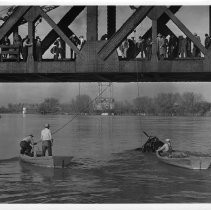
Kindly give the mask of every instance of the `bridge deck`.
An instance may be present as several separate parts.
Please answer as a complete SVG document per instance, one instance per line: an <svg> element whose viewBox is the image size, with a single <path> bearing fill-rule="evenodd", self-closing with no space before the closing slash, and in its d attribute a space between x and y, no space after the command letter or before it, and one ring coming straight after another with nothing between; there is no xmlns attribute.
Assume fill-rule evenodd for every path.
<svg viewBox="0 0 211 210"><path fill-rule="evenodd" d="M186 59L166 60L158 61L156 66L151 61L143 60L133 60L129 61L121 60L118 63L118 65L114 65L114 69L105 70L98 72L92 70L92 66L90 64L88 71L81 69L79 72L78 70L76 61L50 61L34 62L34 72L32 73L27 72L27 62L0 62L0 82L95 82L99 81L124 82L147 81L211 81L211 72L205 70L203 57L198 59ZM95 65L93 69L97 68Z"/></svg>

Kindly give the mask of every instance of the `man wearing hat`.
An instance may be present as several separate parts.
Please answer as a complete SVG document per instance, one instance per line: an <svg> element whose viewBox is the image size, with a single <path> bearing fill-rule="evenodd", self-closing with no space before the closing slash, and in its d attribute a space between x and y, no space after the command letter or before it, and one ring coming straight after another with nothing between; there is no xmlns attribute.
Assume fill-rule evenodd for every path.
<svg viewBox="0 0 211 210"><path fill-rule="evenodd" d="M210 45L211 41L211 40L208 34L206 32L205 37L205 42L204 40L205 45L205 48L208 49Z"/></svg>
<svg viewBox="0 0 211 210"><path fill-rule="evenodd" d="M75 34L72 34L70 37L70 39L75 46L79 46L81 42L82 41L78 39ZM70 50L70 59L75 59L76 57L76 55L73 49L71 47Z"/></svg>
<svg viewBox="0 0 211 210"><path fill-rule="evenodd" d="M78 47L80 51L81 49L85 43L86 42L83 36L79 36L79 40Z"/></svg>
<svg viewBox="0 0 211 210"><path fill-rule="evenodd" d="M194 44L193 47L193 56L196 57L201 57L201 53L199 48ZM194 33L195 38L198 39L199 42L201 42L200 37L196 34L198 33Z"/></svg>
<svg viewBox="0 0 211 210"><path fill-rule="evenodd" d="M39 36L36 36L35 43L35 54L36 56L35 57L37 61L41 61L42 59L42 53L41 44L41 40Z"/></svg>
<svg viewBox="0 0 211 210"><path fill-rule="evenodd" d="M41 135L42 147L42 154L44 157L47 149L48 151L48 156L52 156L52 143L53 141L50 129L49 130L50 126L49 124L45 124L45 128L41 131Z"/></svg>
<svg viewBox="0 0 211 210"><path fill-rule="evenodd" d="M57 39L58 43L58 47L57 52L59 58L59 55L62 61L64 58L64 50L62 44L62 40L60 37Z"/></svg>
<svg viewBox="0 0 211 210"><path fill-rule="evenodd" d="M171 142L170 139L166 139L165 142L165 144L156 151L158 152L162 152L162 156L166 156L170 154L171 154L172 150Z"/></svg>
<svg viewBox="0 0 211 210"><path fill-rule="evenodd" d="M161 48L163 43L162 42L162 35L159 33L157 36L157 55L159 60L161 56Z"/></svg>
<svg viewBox="0 0 211 210"><path fill-rule="evenodd" d="M20 145L21 149L20 152L21 154L25 154L29 156L33 156L32 152L31 154L32 146L36 144L35 142L34 144L33 135L31 134L27 136L20 141Z"/></svg>

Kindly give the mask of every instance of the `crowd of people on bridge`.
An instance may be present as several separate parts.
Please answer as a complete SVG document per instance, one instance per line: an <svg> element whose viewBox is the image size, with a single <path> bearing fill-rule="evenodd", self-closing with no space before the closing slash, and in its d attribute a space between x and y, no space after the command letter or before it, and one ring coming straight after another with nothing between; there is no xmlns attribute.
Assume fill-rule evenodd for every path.
<svg viewBox="0 0 211 210"><path fill-rule="evenodd" d="M194 44L193 43L189 37L183 37L185 36L181 35L178 37L172 34L167 36L163 36L161 33L158 33L156 41L157 52L157 56L159 60L165 59L188 58L197 58L201 57L201 52L199 48ZM131 38L128 38L124 40L119 48L119 50L121 54L121 58L129 60L138 57L145 59L150 60L152 56L152 48L153 42L151 37L149 37L145 39L141 36L138 37L137 41L133 35ZM210 37L206 32L205 36L205 40L204 45L206 49L208 49L210 45L211 41ZM201 42L201 40L199 36L195 33L194 34L194 35L199 42Z"/></svg>
<svg viewBox="0 0 211 210"><path fill-rule="evenodd" d="M39 61L43 60L42 59L41 38L38 36L33 40L33 43L30 39L28 35L26 35L22 40L22 37L17 33L15 33L13 37L13 44L11 44L11 42L7 35L6 35L0 43L1 46L2 44L1 51L1 57L5 59L17 59L18 57L21 58L22 56L23 61L26 61L28 56L28 47L33 46L34 46L33 50L33 54L34 60ZM16 51L17 51L17 53L13 53Z"/></svg>
<svg viewBox="0 0 211 210"><path fill-rule="evenodd" d="M59 59L63 60L65 57L65 53L66 53L64 45L65 45L64 41L59 37L54 43L53 45L54 45L50 50L53 55L54 60L59 60ZM73 33L70 37L70 39L75 46L80 50L81 50L86 41L83 36L79 36L79 38L74 34ZM71 60L75 60L76 58L76 54L72 48L70 48L70 58Z"/></svg>
<svg viewBox="0 0 211 210"><path fill-rule="evenodd" d="M193 43L189 37L185 37L181 34L178 38L173 34L165 36L160 33L159 32L156 39L157 55L158 59L162 60L163 59L189 58L197 58L201 57L201 52L199 48ZM1 50L1 58L5 59L20 58L22 57L23 61L26 61L28 56L28 48L33 45L33 57L35 61L42 61L42 49L41 40L38 35L32 42L27 34L23 40L18 33L15 33L13 37L13 46L10 40L6 35L3 39L0 44L2 45ZM123 59L129 60L137 57L142 59L151 60L152 55L152 51L153 41L151 37L144 38L143 36L139 36L137 40L134 35L130 38L128 38L123 41L119 48L120 56ZM59 37L58 37L50 50L54 60L61 60L65 59L66 55L66 51L65 42ZM86 41L83 36L79 36L79 38L73 33L69 38L76 47L81 50ZM210 37L206 32L205 37L204 45L207 50L210 45L211 41ZM70 48L70 60L76 60L76 54L72 48ZM101 38L101 40L107 40L108 38L107 34L104 34ZM200 38L195 32L194 35L199 42L201 42ZM18 48L18 54L13 52Z"/></svg>
<svg viewBox="0 0 211 210"><path fill-rule="evenodd" d="M22 38L18 33L14 33L13 40L13 44L8 37L9 36L5 36L0 43L1 47L0 50L1 58L9 60L17 59L18 58L23 59L23 61L27 61L28 53L28 48L32 46L33 46L33 57L35 61L41 61L42 59L42 44L41 39L38 35L32 42L30 39L28 35L26 35L22 40ZM53 44L53 46L50 50L54 60L63 60L65 57L66 51L65 47L65 43L59 36ZM77 37L74 34L70 36L70 40L74 43L76 47L80 50L86 42L83 36ZM74 60L76 57L74 50L70 48L70 59Z"/></svg>

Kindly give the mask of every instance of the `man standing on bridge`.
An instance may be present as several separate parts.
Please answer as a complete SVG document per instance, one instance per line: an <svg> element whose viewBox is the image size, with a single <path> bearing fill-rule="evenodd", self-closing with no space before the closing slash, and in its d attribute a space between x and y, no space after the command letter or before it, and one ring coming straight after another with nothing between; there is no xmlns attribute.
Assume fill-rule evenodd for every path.
<svg viewBox="0 0 211 210"><path fill-rule="evenodd" d="M208 49L210 45L211 41L210 38L206 32L205 37L205 48Z"/></svg>
<svg viewBox="0 0 211 210"><path fill-rule="evenodd" d="M45 128L41 131L42 149L42 154L44 157L47 149L48 151L48 156L52 156L52 145L53 141L50 129L49 130L50 126L49 124L45 124Z"/></svg>

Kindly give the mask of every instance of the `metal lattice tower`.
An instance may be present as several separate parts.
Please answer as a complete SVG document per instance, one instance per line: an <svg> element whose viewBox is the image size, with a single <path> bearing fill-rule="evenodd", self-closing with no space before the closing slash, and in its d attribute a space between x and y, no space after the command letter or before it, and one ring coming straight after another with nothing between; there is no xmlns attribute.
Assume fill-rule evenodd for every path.
<svg viewBox="0 0 211 210"><path fill-rule="evenodd" d="M110 104L112 104L114 100L113 97L113 84L110 82L99 82L98 85L98 103L100 103L100 106L103 107L104 107L106 102L107 105L105 106L110 107L106 109L108 110L101 110L104 111L108 111L110 112L112 108L111 109L112 105Z"/></svg>
<svg viewBox="0 0 211 210"><path fill-rule="evenodd" d="M109 97L108 95L109 98L113 98L113 83L111 82L98 82L98 92L99 98L103 98L103 94L100 94L106 89L105 93L109 93Z"/></svg>

